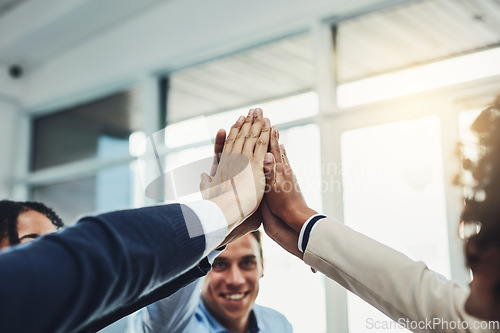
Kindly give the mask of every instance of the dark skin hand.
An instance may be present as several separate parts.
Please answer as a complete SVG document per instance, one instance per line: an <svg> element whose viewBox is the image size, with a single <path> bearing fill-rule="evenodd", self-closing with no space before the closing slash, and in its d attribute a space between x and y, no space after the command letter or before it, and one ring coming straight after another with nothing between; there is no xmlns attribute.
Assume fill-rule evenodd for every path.
<svg viewBox="0 0 500 333"><path fill-rule="evenodd" d="M317 214L316 211L308 207L302 195L298 183L288 160L284 146L279 144L278 138L280 133L273 127L271 131L270 148L273 158L270 163L264 163L264 167L266 176L266 193L261 204L261 208L264 220L263 222L265 233L289 252L302 259L304 254L298 249L298 239L300 231L303 225L312 215Z"/></svg>

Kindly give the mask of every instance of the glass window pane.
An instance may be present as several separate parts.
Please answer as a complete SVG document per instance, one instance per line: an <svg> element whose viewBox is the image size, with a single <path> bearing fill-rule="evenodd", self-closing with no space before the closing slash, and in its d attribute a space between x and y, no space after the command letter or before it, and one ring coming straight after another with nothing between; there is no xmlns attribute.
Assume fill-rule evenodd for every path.
<svg viewBox="0 0 500 333"><path fill-rule="evenodd" d="M214 138L219 128L224 127L228 132L232 125L240 115L247 115L250 108L260 107L264 112L264 116L270 119L272 126L277 125L297 120L315 116L318 112L319 108L318 103L318 96L316 92L310 92L292 96L269 102L249 106L229 111L207 116L202 116L190 119L174 124L167 126L165 133L165 138L166 146L170 148L180 147L185 145L203 141Z"/></svg>
<svg viewBox="0 0 500 333"><path fill-rule="evenodd" d="M347 131L341 136L341 147L344 208L344 218L347 225L407 255L412 259L425 262L430 268L447 277L450 276L449 254L442 159L439 120L437 116L422 118ZM366 332L366 325L368 318L375 320L390 320L380 312L352 294L348 294L348 312L350 332Z"/></svg>
<svg viewBox="0 0 500 333"><path fill-rule="evenodd" d="M136 191L134 178L132 169L132 165L126 164L107 168L98 171L96 174L54 184L38 186L33 187L31 193L32 200L42 202L53 208L61 217L67 225L73 225L80 216L87 214L93 214L132 207L134 203L134 196Z"/></svg>
<svg viewBox="0 0 500 333"><path fill-rule="evenodd" d="M283 313L292 324L295 333L326 332L326 308L324 278L322 274L312 274L310 268L297 258L290 255L267 236L263 238L265 274L261 281L261 290L257 300L258 304L274 308ZM320 139L318 126L314 124L304 125L280 131L280 142L284 144L287 151L287 156L299 182L302 191L309 206L318 211L322 212L321 183L321 170ZM307 286L307 288L301 288L296 286Z"/></svg>
<svg viewBox="0 0 500 333"><path fill-rule="evenodd" d="M119 156L126 156L128 152L130 134L141 129L140 113L138 103L138 93L124 92L106 98L52 114L35 117L33 121L33 145L32 170L34 171L58 165L83 159L97 157L102 159Z"/></svg>

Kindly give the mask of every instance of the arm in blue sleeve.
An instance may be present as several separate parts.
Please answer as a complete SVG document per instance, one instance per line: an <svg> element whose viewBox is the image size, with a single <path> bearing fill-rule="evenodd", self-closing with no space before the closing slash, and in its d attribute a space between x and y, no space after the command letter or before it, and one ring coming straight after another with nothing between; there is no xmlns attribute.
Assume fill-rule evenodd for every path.
<svg viewBox="0 0 500 333"><path fill-rule="evenodd" d="M177 291L169 297L159 301L144 308L137 312L129 321L129 332L136 333L150 333L173 332L182 332L193 317L198 305L200 297L200 292L201 280L198 280Z"/></svg>
<svg viewBox="0 0 500 333"><path fill-rule="evenodd" d="M168 297L177 291L209 273L211 266L206 257L199 264L183 274L170 281L146 295L141 297L133 302L132 304L128 304L105 316L95 320L86 327L82 329L80 333L91 333L96 332L116 321L135 312L140 309L164 298ZM135 332L129 323L129 330L126 332ZM131 318L135 317L135 315L128 317ZM137 332L141 332L141 330L137 330Z"/></svg>
<svg viewBox="0 0 500 333"><path fill-rule="evenodd" d="M59 233L45 236L27 245L19 246L0 254L0 323L4 332L76 332L98 318L102 317L160 287L197 264L201 259L205 250L205 239L199 219L190 209L179 205L165 205L110 213L82 219L78 224Z"/></svg>
<svg viewBox="0 0 500 333"><path fill-rule="evenodd" d="M127 333L149 333L172 332L182 332L193 317L196 311L200 297L201 280L190 283L167 298L161 300L142 309L129 318ZM202 266L207 268L206 274L211 269L211 265L216 257L223 251L221 250L213 250L203 261L204 265Z"/></svg>

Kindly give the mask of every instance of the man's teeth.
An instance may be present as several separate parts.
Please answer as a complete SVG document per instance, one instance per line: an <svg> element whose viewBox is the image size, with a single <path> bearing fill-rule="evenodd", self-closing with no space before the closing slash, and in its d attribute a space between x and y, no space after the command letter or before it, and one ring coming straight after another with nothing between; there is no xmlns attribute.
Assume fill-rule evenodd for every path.
<svg viewBox="0 0 500 333"><path fill-rule="evenodd" d="M239 300L241 299L246 295L243 293L239 294L237 294L225 295L225 298L229 300Z"/></svg>

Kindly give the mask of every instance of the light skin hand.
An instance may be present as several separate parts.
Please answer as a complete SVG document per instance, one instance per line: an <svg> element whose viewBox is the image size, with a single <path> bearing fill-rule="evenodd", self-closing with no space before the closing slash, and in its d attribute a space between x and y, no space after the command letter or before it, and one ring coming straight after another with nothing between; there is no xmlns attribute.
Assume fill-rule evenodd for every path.
<svg viewBox="0 0 500 333"><path fill-rule="evenodd" d="M265 180L263 165L269 142L270 126L269 120L263 118L262 109L251 109L247 117L240 117L232 127L228 136L224 141L225 132L220 130L217 135L214 149L215 153L214 163L210 176L203 173L201 187L203 197L213 201L222 209L228 223L229 231L231 231L245 219L257 210L264 192ZM222 146L222 155L220 153Z"/></svg>
<svg viewBox="0 0 500 333"><path fill-rule="evenodd" d="M214 158L211 170L210 175L203 174L202 180L200 186L201 192L208 196L208 190L211 182L216 173L222 154L226 138L226 132L224 129L220 129L216 135L214 147ZM248 233L258 229L262 222L262 215L260 207L242 223L233 230L230 233L220 245L221 246L227 245L231 242L236 240ZM204 200L209 198L204 196Z"/></svg>
<svg viewBox="0 0 500 333"><path fill-rule="evenodd" d="M271 131L271 137L270 141L271 153L273 155L274 163L265 163L266 181L266 190L265 199L270 212L286 224L290 228L299 234L303 224L313 215L318 213L316 211L308 207L303 197L298 183L286 155L286 151L284 146L279 144L278 137L278 132L274 126ZM266 215L263 210L264 224L266 228Z"/></svg>

